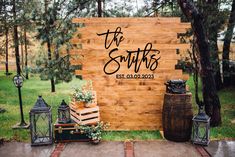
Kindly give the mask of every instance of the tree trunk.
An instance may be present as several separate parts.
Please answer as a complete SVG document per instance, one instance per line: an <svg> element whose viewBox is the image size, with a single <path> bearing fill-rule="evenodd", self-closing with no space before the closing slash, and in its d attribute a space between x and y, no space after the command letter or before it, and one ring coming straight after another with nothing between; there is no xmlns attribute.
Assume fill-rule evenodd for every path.
<svg viewBox="0 0 235 157"><path fill-rule="evenodd" d="M209 44L208 43L206 37L205 31L203 25L202 18L198 11L190 0L178 0L178 2L183 12L186 16L188 18L192 21L192 25L196 39L197 46L199 51L201 70L202 89L203 95L203 99L204 101L206 114L210 116L211 118L211 126L217 126L221 124L220 105L220 101L218 95L217 96L216 86L212 70L212 66L210 60Z"/></svg>
<svg viewBox="0 0 235 157"><path fill-rule="evenodd" d="M51 61L52 60L51 51L51 42L48 36L47 38L47 42L48 56L48 60ZM55 92L55 83L53 75L50 80L51 82L51 92ZM48 5L49 1L48 0L44 0L45 6L45 13L47 13ZM46 19L46 33L49 34L49 23ZM51 68L50 66L49 68Z"/></svg>
<svg viewBox="0 0 235 157"><path fill-rule="evenodd" d="M13 29L14 33L14 42L15 54L16 62L17 74L20 75L21 71L20 63L19 48L19 43L18 34L17 25L18 24L14 23L14 31ZM13 0L13 7L12 9L13 13L13 17L15 23L16 21L16 5L15 0Z"/></svg>
<svg viewBox="0 0 235 157"><path fill-rule="evenodd" d="M218 51L217 37L218 31L221 25L219 19L217 18L219 13L218 2L218 0L208 0L210 1L205 1L201 2L202 9L201 9L203 12L205 30L209 40L209 50L211 54L212 68L214 71L214 77L216 85L217 90L223 89L221 88L223 87L220 69L220 65Z"/></svg>
<svg viewBox="0 0 235 157"><path fill-rule="evenodd" d="M25 65L26 75L26 79L30 78L28 76L28 54L27 43L28 45L27 41L27 37L26 26L24 28L24 37L25 51Z"/></svg>
<svg viewBox="0 0 235 157"><path fill-rule="evenodd" d="M101 0L98 0L98 17L102 17L102 4Z"/></svg>
<svg viewBox="0 0 235 157"><path fill-rule="evenodd" d="M228 25L226 33L224 40L223 51L223 82L225 87L228 87L231 83L230 77L229 62L230 45L233 33L233 31L235 23L235 0L233 0L231 13L230 16Z"/></svg>
<svg viewBox="0 0 235 157"><path fill-rule="evenodd" d="M9 43L8 34L8 29L9 28L5 27L5 36L6 40L5 45L6 59L5 65L6 73L4 74L9 75L9 71L8 60L8 41Z"/></svg>
<svg viewBox="0 0 235 157"><path fill-rule="evenodd" d="M20 44L21 50L21 61L22 71L24 68L24 54L23 50L24 52L23 48L24 44L23 43L23 36L21 31L20 36L21 41L20 39L21 42Z"/></svg>
<svg viewBox="0 0 235 157"><path fill-rule="evenodd" d="M48 54L48 59L50 62L52 58L51 57L51 45L49 40L49 38L47 42ZM51 92L55 92L55 83L53 75L51 79L50 78L51 84ZM50 66L50 68L51 68L51 67Z"/></svg>
<svg viewBox="0 0 235 157"><path fill-rule="evenodd" d="M4 6L5 17L4 15L4 20L5 34L5 41L6 39L5 46L5 50L6 56L5 60L6 58L5 62L6 60L5 65L5 71L6 69L5 74L8 75L9 75L9 71L8 56L8 50L9 46L8 48L9 40L8 36L9 34L9 29L7 25L7 15L8 17L7 13L6 4Z"/></svg>
<svg viewBox="0 0 235 157"><path fill-rule="evenodd" d="M54 53L56 60L58 60L60 56L59 51L59 46L57 44L55 47Z"/></svg>

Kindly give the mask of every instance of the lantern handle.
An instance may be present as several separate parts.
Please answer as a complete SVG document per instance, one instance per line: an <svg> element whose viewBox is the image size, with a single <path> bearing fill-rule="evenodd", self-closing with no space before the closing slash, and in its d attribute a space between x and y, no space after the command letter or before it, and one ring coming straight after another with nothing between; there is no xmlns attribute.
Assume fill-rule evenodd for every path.
<svg viewBox="0 0 235 157"><path fill-rule="evenodd" d="M204 109L204 102L203 101L199 101L198 103L199 109L199 113L202 113Z"/></svg>

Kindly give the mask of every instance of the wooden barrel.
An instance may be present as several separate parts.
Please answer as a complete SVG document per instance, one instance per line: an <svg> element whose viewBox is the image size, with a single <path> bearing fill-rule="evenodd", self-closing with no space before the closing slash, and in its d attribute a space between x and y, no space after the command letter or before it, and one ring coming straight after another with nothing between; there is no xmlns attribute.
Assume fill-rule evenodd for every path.
<svg viewBox="0 0 235 157"><path fill-rule="evenodd" d="M180 142L188 141L190 139L192 126L192 120L193 114L191 101L192 95L191 93L181 94L174 94L166 93L164 97L163 111L162 116L162 124L164 133L164 137L169 140Z"/></svg>

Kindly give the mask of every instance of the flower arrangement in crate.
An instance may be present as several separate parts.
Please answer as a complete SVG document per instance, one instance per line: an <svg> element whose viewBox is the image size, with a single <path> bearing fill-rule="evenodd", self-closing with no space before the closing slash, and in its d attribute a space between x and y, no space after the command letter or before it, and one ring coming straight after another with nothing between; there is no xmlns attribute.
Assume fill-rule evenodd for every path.
<svg viewBox="0 0 235 157"><path fill-rule="evenodd" d="M92 89L90 85L90 83L88 87L88 85L86 85L81 88L76 88L74 89L73 98L75 102L75 105L78 106L90 107L91 105L96 104L96 95L94 91L92 91Z"/></svg>
<svg viewBox="0 0 235 157"><path fill-rule="evenodd" d="M77 127L80 129L81 133L85 133L87 136L88 137L90 138L92 143L94 144L98 144L100 141L102 137L102 135L101 137L103 131L109 127L109 124L105 123L101 121L102 122L99 122L95 125L81 125Z"/></svg>

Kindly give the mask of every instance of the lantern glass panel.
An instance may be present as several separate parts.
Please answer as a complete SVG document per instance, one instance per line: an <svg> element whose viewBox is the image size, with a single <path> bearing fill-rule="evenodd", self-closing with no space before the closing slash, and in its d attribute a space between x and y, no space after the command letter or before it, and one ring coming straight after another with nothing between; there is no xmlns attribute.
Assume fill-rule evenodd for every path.
<svg viewBox="0 0 235 157"><path fill-rule="evenodd" d="M67 110L66 113L67 120L68 118L70 121L70 110Z"/></svg>
<svg viewBox="0 0 235 157"><path fill-rule="evenodd" d="M48 144L52 143L52 138L51 131L52 133L51 122L51 113L47 112L45 113L36 113L31 115L31 120L32 138L32 145L39 145Z"/></svg>
<svg viewBox="0 0 235 157"><path fill-rule="evenodd" d="M63 99L62 102L58 109L58 122L61 123L65 123L63 124L68 123L71 121L70 116L70 109L69 107Z"/></svg>
<svg viewBox="0 0 235 157"><path fill-rule="evenodd" d="M193 128L193 143L197 144L208 145L209 143L209 123L197 121L194 121Z"/></svg>
<svg viewBox="0 0 235 157"><path fill-rule="evenodd" d="M67 110L59 110L58 113L58 119L60 123L65 123L70 122L70 113L69 109L65 109Z"/></svg>

